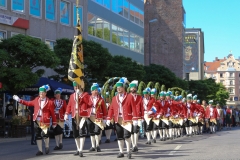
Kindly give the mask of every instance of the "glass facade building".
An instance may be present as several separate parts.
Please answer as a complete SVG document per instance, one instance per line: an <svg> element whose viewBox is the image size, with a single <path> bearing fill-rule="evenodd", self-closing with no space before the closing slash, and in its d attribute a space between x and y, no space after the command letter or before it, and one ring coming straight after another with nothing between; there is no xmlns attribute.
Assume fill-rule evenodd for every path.
<svg viewBox="0 0 240 160"><path fill-rule="evenodd" d="M141 64L145 63L144 62L144 20L144 4L142 0L88 0L88 13L87 17L88 25L88 39L101 43L104 47L108 48L110 53L113 55L122 55L131 58Z"/></svg>

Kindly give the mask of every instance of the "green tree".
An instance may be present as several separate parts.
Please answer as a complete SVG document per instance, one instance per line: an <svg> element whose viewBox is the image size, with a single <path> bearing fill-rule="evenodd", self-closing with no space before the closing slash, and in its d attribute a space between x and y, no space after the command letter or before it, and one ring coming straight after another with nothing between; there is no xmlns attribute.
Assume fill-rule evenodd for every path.
<svg viewBox="0 0 240 160"><path fill-rule="evenodd" d="M91 86L91 82L101 82L103 76L105 71L107 68L112 58L111 54L109 53L107 48L102 47L101 44L97 43L93 41L89 41L83 40L83 46L84 64L86 67L84 70L86 87L85 87L88 91L90 84ZM73 41L70 39L63 38L65 39L58 39L56 44L54 48L54 50L56 54L60 59L60 66L55 69L55 71L59 74L57 75L51 76L58 80L61 80L61 76L63 79L67 78L69 63L70 58L72 50L72 45ZM71 83L68 81L64 83Z"/></svg>
<svg viewBox="0 0 240 160"><path fill-rule="evenodd" d="M135 80L139 80L139 82L144 79L145 74L144 67L136 62L134 61L132 61L132 59L127 57L116 55L117 56L113 56L112 61L111 61L109 66L108 69L107 69L104 77L127 77L129 81Z"/></svg>
<svg viewBox="0 0 240 160"><path fill-rule="evenodd" d="M152 64L148 66L144 66L144 69L146 73L144 77L144 81L147 82L151 81L155 82L159 82L162 86L163 83L166 87L166 88L179 87L186 87L181 89L185 89L187 88L187 82L185 82L182 80L176 77L176 75L167 68L161 65ZM179 86L180 85L182 86Z"/></svg>
<svg viewBox="0 0 240 160"><path fill-rule="evenodd" d="M37 39L32 37L19 34L8 39L4 39L0 44L0 72L1 70L0 79L4 86L3 90L6 90L14 94L23 89L36 83L40 77L44 74L44 69L39 69L39 67L53 68L59 64L59 60L53 51L51 51L47 45L43 42Z"/></svg>
<svg viewBox="0 0 240 160"><path fill-rule="evenodd" d="M219 89L218 90L216 93L216 98L215 99L216 103L219 103L221 105L226 105L227 100L229 97L229 92L225 90L227 89L222 85L224 84L218 83L217 85Z"/></svg>

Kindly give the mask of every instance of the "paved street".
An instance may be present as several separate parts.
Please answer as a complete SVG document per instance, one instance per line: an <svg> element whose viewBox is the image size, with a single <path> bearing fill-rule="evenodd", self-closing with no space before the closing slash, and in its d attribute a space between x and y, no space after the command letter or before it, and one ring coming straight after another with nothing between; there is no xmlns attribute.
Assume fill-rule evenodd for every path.
<svg viewBox="0 0 240 160"><path fill-rule="evenodd" d="M140 139L139 146L139 152L132 155L132 159L165 159L178 160L213 159L217 159L222 160L229 159L233 160L235 159L239 159L240 151L240 128L234 128L229 131L224 130L215 134L206 134L197 136L189 137L191 138L185 137L180 138L170 141L164 141L166 142L157 141L157 143L150 145L145 145L146 139ZM64 139L63 141L64 147L62 151L53 151L55 144L55 140L53 139L50 140L50 154L38 157L34 156L37 151L37 146L30 145L30 141L29 138L19 138L21 139L14 138L6 139L0 138L0 160L50 160L55 159L62 160L69 159L73 160L78 159L84 159L107 160L118 159L116 158L118 150L117 142L113 142L114 137L112 137L112 142L109 144L102 143L101 146L102 152L89 153L88 150L91 146L90 145L90 139L87 137L84 149L84 157L72 156L76 149L74 139ZM105 141L105 137L103 137L102 141ZM127 159L126 155L125 157L121 159Z"/></svg>

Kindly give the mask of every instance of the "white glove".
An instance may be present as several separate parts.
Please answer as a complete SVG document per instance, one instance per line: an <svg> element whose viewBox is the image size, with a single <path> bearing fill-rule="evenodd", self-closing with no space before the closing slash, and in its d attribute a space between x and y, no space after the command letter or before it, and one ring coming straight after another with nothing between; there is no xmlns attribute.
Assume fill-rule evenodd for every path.
<svg viewBox="0 0 240 160"><path fill-rule="evenodd" d="M187 120L187 118L184 118L185 123Z"/></svg>
<svg viewBox="0 0 240 160"><path fill-rule="evenodd" d="M200 114L200 113L196 115L198 116L202 115Z"/></svg>
<svg viewBox="0 0 240 160"><path fill-rule="evenodd" d="M164 116L168 117L170 116L170 115L169 113Z"/></svg>
<svg viewBox="0 0 240 160"><path fill-rule="evenodd" d="M156 118L160 118L160 114L159 116L158 114Z"/></svg>
<svg viewBox="0 0 240 160"><path fill-rule="evenodd" d="M148 111L148 115L151 115L153 112L154 111Z"/></svg>
<svg viewBox="0 0 240 160"><path fill-rule="evenodd" d="M106 124L107 120L103 120L103 123Z"/></svg>
<svg viewBox="0 0 240 160"><path fill-rule="evenodd" d="M107 120L106 123L107 126L110 126L110 122L111 124L110 120Z"/></svg>
<svg viewBox="0 0 240 160"><path fill-rule="evenodd" d="M68 120L68 115L66 114L65 113L64 118L65 121Z"/></svg>
<svg viewBox="0 0 240 160"><path fill-rule="evenodd" d="M178 115L175 115L175 118L178 118Z"/></svg>
<svg viewBox="0 0 240 160"><path fill-rule="evenodd" d="M196 117L196 113L193 113L193 117Z"/></svg>
<svg viewBox="0 0 240 160"><path fill-rule="evenodd" d="M16 94L15 96L14 94L13 99L19 102L20 100L20 99Z"/></svg>
<svg viewBox="0 0 240 160"><path fill-rule="evenodd" d="M136 126L138 125L138 121L137 120L133 120L133 125Z"/></svg>
<svg viewBox="0 0 240 160"><path fill-rule="evenodd" d="M77 88L76 93L79 94L80 92L79 88L78 90Z"/></svg>

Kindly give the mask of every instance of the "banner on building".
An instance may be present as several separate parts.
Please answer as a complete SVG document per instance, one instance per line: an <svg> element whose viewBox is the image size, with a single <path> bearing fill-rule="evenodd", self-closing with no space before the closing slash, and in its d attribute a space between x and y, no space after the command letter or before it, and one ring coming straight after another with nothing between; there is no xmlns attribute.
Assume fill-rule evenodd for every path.
<svg viewBox="0 0 240 160"><path fill-rule="evenodd" d="M0 13L0 23L13 26L19 28L28 29L29 27L29 20L24 19L20 18L7 15L3 14Z"/></svg>
<svg viewBox="0 0 240 160"><path fill-rule="evenodd" d="M198 45L198 38L197 34L191 33L186 33L184 39L184 72L187 73L194 72L198 72L199 70L199 57L198 50L199 52Z"/></svg>

